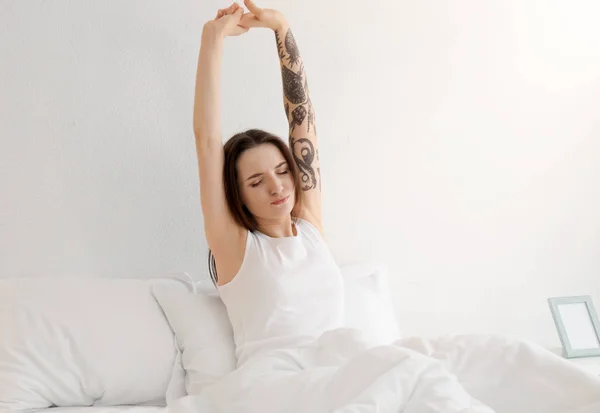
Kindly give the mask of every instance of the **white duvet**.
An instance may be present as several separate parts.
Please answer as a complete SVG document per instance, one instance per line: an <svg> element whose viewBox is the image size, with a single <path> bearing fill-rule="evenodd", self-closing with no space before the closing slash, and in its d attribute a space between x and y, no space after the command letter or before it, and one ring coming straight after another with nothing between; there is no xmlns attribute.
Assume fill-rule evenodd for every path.
<svg viewBox="0 0 600 413"><path fill-rule="evenodd" d="M369 348L355 330L341 329L325 333L319 340L305 346L275 351L255 357L218 382L207 387L199 394L186 396L171 403L167 410L174 413L310 413L328 412L361 413L365 412L392 413L596 413L600 413L600 378L574 366L568 361L528 342L495 335L471 335L449 336L433 340L406 338L391 345Z"/></svg>

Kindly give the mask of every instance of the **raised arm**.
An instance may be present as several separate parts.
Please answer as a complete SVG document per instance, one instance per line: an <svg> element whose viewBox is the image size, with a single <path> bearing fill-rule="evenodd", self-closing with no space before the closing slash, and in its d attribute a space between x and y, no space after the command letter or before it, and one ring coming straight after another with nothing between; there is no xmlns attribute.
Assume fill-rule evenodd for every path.
<svg viewBox="0 0 600 413"><path fill-rule="evenodd" d="M199 169L201 203L203 214L205 232L208 244L217 260L225 261L232 254L231 247L235 249L243 232L233 219L228 209L223 186L223 173L224 157L220 121L220 74L224 37L240 34L248 30L237 26L244 10L233 4L230 8L219 11L216 18L206 23L203 30L197 70L194 102L193 123Z"/></svg>
<svg viewBox="0 0 600 413"><path fill-rule="evenodd" d="M295 161L300 173L301 182L305 199L305 206L302 218L305 218L317 226L322 232L321 213L321 179L315 113L310 97L305 67L295 40L289 25L284 16L276 10L259 8L250 0L245 0L245 4L251 12L242 18L242 25L249 27L266 27L274 30L278 56L279 54L283 91L283 103L289 126L289 145L293 152Z"/></svg>
<svg viewBox="0 0 600 413"><path fill-rule="evenodd" d="M280 27L275 30L277 49L279 55L282 78L284 109L289 123L289 144L293 152L295 160L299 170L308 210L320 223L321 213L321 181L314 107L311 102L306 72L299 50L289 25L284 21Z"/></svg>

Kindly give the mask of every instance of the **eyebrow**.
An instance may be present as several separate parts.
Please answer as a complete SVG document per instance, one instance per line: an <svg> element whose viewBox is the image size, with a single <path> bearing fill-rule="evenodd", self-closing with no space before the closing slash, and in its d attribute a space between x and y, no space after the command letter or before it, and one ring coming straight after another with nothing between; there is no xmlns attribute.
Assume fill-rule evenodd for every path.
<svg viewBox="0 0 600 413"><path fill-rule="evenodd" d="M262 175L264 174L262 173L256 173L247 178L246 181L253 179ZM287 161L283 161L274 168L275 169L277 169L286 164L287 164Z"/></svg>

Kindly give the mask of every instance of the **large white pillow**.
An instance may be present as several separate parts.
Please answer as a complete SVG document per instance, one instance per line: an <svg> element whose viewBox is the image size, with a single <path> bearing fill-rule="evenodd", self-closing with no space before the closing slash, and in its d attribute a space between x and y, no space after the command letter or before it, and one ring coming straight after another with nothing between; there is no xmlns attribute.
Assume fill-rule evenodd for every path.
<svg viewBox="0 0 600 413"><path fill-rule="evenodd" d="M0 410L15 411L60 406L118 405L131 404L165 404L165 394L171 375L176 353L173 334L166 319L151 293L150 286L167 284L186 291L186 286L175 280L158 280L58 277L0 278Z"/></svg>
<svg viewBox="0 0 600 413"><path fill-rule="evenodd" d="M161 307L175 335L179 350L167 396L167 403L187 394L198 394L206 386L215 382L236 368L235 346L232 329L230 324L225 306L219 297L201 292L197 293L183 291L157 285L153 290L154 296Z"/></svg>
<svg viewBox="0 0 600 413"><path fill-rule="evenodd" d="M387 269L384 265L361 263L342 266L340 268L344 279L345 289L345 326L362 331L368 343L373 346L389 344L394 341L400 339L401 335L390 294Z"/></svg>

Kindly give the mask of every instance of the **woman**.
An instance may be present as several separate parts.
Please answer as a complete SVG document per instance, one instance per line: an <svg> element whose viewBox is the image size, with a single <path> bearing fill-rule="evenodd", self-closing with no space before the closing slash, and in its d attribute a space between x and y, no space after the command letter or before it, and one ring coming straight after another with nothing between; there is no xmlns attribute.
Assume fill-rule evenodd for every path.
<svg viewBox="0 0 600 413"><path fill-rule="evenodd" d="M369 368L359 359L352 362L352 356L362 353L362 345L351 335L326 334L342 330L343 310L343 284L341 274L324 242L321 215L321 197L320 172L314 110L311 103L305 70L293 35L285 18L278 11L259 8L249 0L245 0L249 14L236 4L219 11L215 19L206 23L203 29L197 75L194 114L194 127L199 165L201 199L206 237L216 265L215 281L232 325L238 362L237 370L197 396L196 411L215 411L308 412L331 411L332 405L343 405L357 393L370 394L364 389L375 385L370 380L362 390L343 378L382 370L376 354ZM220 99L220 68L223 43L225 36L238 36L255 27L273 29L282 75L284 109L289 123L289 148L278 138L264 131L253 129L235 135L222 145L219 117ZM416 356L393 350L392 364L406 370L405 361ZM422 361L441 374L444 379L449 376L433 361ZM407 398L398 393L394 402L399 408L407 403ZM328 356L326 341L330 343L332 357ZM467 396L459 389L458 394L469 400ZM394 373L398 382L402 374ZM377 397L388 397L374 391Z"/></svg>
<svg viewBox="0 0 600 413"><path fill-rule="evenodd" d="M206 237L216 265L215 281L233 328L239 369L203 388L200 394L180 399L173 412L203 412L318 413L322 412L445 413L493 413L491 409L472 396L494 401L501 411L561 411L538 406L581 406L583 402L542 396L532 405L525 398L527 392L537 395L551 395L560 384L573 383L590 394L600 387L587 376L569 371L562 381L540 381L539 377L551 377L538 367L529 369L527 375L518 365L502 362L507 354L517 354L539 366L542 360L562 372L561 360L540 355L526 344L505 345L505 339L491 339L478 349L485 355L473 361L470 347L461 352L459 344L449 354L461 370L462 383L439 361L414 350L401 342L368 349L358 333L342 328L343 288L342 277L324 241L321 217L321 185L315 119L302 58L286 19L278 11L259 8L249 0L244 1L250 12L245 14L237 4L219 11L215 19L206 23L203 30L196 83L194 121ZM222 145L219 112L220 67L224 37L241 35L256 26L274 30L282 76L284 109L289 123L289 149L281 139L261 130L253 129L235 135ZM499 376L511 392L494 399ZM496 362L500 372L478 368L483 360Z"/></svg>
<svg viewBox="0 0 600 413"><path fill-rule="evenodd" d="M194 127L199 165L201 197L206 237L216 265L215 280L233 326L240 365L256 352L293 345L317 338L324 332L342 326L343 286L340 272L322 237L320 172L314 110L310 98L303 62L288 23L279 11L259 8L247 0L248 14L234 2L228 9L218 11L216 19L206 23L203 30L197 77L194 114ZM237 36L254 27L273 29L282 75L284 109L289 123L289 147L279 138L262 130L252 129L235 135L222 145L219 112L220 105L219 78L223 40L227 36Z"/></svg>

